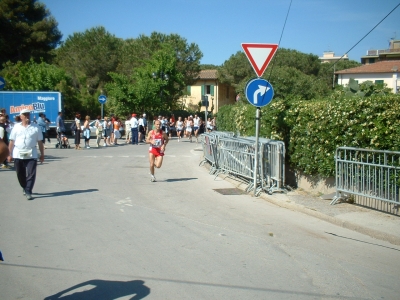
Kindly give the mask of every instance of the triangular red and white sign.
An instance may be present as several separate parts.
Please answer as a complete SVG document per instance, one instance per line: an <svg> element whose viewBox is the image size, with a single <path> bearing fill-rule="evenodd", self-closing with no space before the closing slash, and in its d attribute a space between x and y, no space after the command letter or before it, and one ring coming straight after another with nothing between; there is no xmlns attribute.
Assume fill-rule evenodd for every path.
<svg viewBox="0 0 400 300"><path fill-rule="evenodd" d="M262 76L272 58L276 52L278 48L278 44L271 44L249 43L241 43L242 47L246 55L258 77Z"/></svg>

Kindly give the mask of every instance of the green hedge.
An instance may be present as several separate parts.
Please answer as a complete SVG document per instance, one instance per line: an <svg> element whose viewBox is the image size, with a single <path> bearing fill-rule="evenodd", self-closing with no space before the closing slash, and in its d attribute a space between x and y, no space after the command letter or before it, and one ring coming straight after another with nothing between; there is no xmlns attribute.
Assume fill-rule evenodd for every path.
<svg viewBox="0 0 400 300"><path fill-rule="evenodd" d="M330 99L307 101L294 100L290 101L276 100L261 109L260 136L277 140L281 140L285 142L290 165L303 173L312 175L333 176L335 171L334 157L336 148L342 146L383 150L400 151L400 95L376 95L364 98L358 97L343 98L338 94L334 94ZM217 126L219 130L236 132L244 136L255 136L255 114L256 108L246 103L239 103L235 105L220 107L217 118Z"/></svg>

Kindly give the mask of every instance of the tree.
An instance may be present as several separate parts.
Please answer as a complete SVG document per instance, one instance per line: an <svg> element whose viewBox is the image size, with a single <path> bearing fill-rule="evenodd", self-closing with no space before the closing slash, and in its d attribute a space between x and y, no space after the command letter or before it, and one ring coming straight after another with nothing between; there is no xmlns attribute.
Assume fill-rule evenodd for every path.
<svg viewBox="0 0 400 300"><path fill-rule="evenodd" d="M7 82L6 89L20 91L58 91L62 93L65 113L67 117L72 117L75 111L80 110L80 105L77 99L77 91L72 86L72 80L66 73L64 69L58 67L44 62L36 63L32 58L29 62L23 63L20 61L15 64L8 62L4 65L4 69L1 71L1 75L5 78Z"/></svg>
<svg viewBox="0 0 400 300"><path fill-rule="evenodd" d="M134 72L135 68L143 66L147 60L151 59L151 58L155 52L160 50L164 44L169 44L173 49L176 61L176 70L183 75L185 84L188 85L192 84L196 78L200 70L200 60L203 56L197 44L194 43L188 44L186 39L176 34L165 35L165 34L154 32L149 36L141 35L136 39L131 39L124 41L121 51L121 57L117 72L130 76Z"/></svg>
<svg viewBox="0 0 400 300"><path fill-rule="evenodd" d="M176 101L180 94L184 86L183 75L178 70L176 66L176 61L175 52L169 44L163 44L161 50L155 52L150 59L145 62L143 66L136 68L134 73L130 76L118 73L110 73L112 81L106 85L107 94L110 100L108 107L111 112L120 115L126 115L132 112L146 112L151 114L155 114L161 111L166 110L170 111L176 108ZM161 72L168 75L168 80L163 79L159 76L153 77L153 72L160 76Z"/></svg>
<svg viewBox="0 0 400 300"><path fill-rule="evenodd" d="M85 87L91 95L95 94L98 90L102 88L106 82L110 80L108 73L117 70L119 51L121 47L122 40L107 32L104 27L94 27L82 33L75 33L67 38L65 42L56 52L56 64L64 68L71 76L73 80L74 87L78 88Z"/></svg>
<svg viewBox="0 0 400 300"><path fill-rule="evenodd" d="M60 43L62 36L61 32L57 29L58 23L50 14L45 5L34 0L0 0L0 66L9 61L14 63L18 61L27 62L32 58L38 63L42 57L47 62L52 56L51 51L57 47Z"/></svg>

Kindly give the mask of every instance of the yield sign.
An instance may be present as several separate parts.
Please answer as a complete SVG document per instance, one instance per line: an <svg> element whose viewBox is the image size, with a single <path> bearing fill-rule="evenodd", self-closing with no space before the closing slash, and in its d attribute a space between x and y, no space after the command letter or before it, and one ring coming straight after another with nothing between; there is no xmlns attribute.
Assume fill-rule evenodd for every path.
<svg viewBox="0 0 400 300"><path fill-rule="evenodd" d="M272 58L276 52L279 44L271 44L249 43L241 43L242 47L246 55L258 77L262 76Z"/></svg>

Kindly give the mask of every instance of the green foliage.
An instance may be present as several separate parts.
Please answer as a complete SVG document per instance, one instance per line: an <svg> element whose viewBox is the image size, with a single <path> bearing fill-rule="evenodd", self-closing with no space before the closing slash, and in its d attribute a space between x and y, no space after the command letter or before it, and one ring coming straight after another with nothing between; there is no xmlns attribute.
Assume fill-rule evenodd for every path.
<svg viewBox="0 0 400 300"><path fill-rule="evenodd" d="M360 84L356 83L358 82L352 78L350 78L349 83L347 86L343 87L341 86L336 89L344 92L345 97L350 97L354 96L363 97L368 97L372 95L387 95L391 94L391 89L387 88L386 84L375 84L371 81L365 81ZM341 96L340 92L335 94L332 95L336 98Z"/></svg>
<svg viewBox="0 0 400 300"><path fill-rule="evenodd" d="M1 72L1 74L5 79L7 83L5 90L26 91L58 91L62 93L65 113L67 117L75 115L73 113L81 108L77 99L77 91L73 88L71 83L72 81L70 77L66 74L65 70L54 65L51 65L44 62L38 63L34 62L32 58L29 62L25 63L19 62L15 64L9 62L5 64L5 68Z"/></svg>
<svg viewBox="0 0 400 300"><path fill-rule="evenodd" d="M175 52L169 44L163 44L161 50L155 52L151 58L146 61L144 65L135 69L135 73L130 76L117 73L110 73L112 80L106 87L110 100L108 107L109 111L119 115L125 115L131 112L145 112L153 115L163 110L170 111L177 108L176 101L180 93L184 86L183 75L177 69ZM159 76L162 72L168 75L168 80ZM152 75L153 73L157 74L155 79Z"/></svg>
<svg viewBox="0 0 400 300"><path fill-rule="evenodd" d="M28 62L31 58L39 63L41 57L47 61L51 57L51 50L55 49L60 43L62 35L58 29L56 20L51 16L45 5L35 0L0 0L0 66L9 61L15 63L18 61Z"/></svg>
<svg viewBox="0 0 400 300"><path fill-rule="evenodd" d="M75 33L67 38L65 42L56 52L56 56L55 60L56 64L66 70L73 80L74 87L79 88L84 87L92 95L98 92L110 78L107 72L114 72L118 64L118 56L122 41L118 38L106 31L104 27L96 27L81 33Z"/></svg>
<svg viewBox="0 0 400 300"><path fill-rule="evenodd" d="M318 76L321 64L316 55L302 53L295 50L280 48L277 52L275 56L269 65L263 76L267 80L274 86L275 98L289 99L295 97L303 99L312 99L323 95L327 95L331 89L331 85L324 81L318 80ZM223 83L231 84L237 92L243 95L247 82L256 76L244 52L238 52L232 56L218 69L218 79Z"/></svg>
<svg viewBox="0 0 400 300"><path fill-rule="evenodd" d="M200 60L203 55L197 44L193 43L189 44L186 39L176 34L167 35L153 31L150 36L141 35L136 39L131 39L124 41L120 53L120 61L116 72L124 74L129 76L133 74L137 67L142 67L145 63L147 61L153 57L155 52L163 49L164 45L169 45L173 49L176 61L176 70L183 75L183 79L186 85L191 85L197 76L200 70Z"/></svg>
<svg viewBox="0 0 400 300"><path fill-rule="evenodd" d="M274 101L268 106L262 108L260 132L260 136L277 140L285 141L287 153L290 163L294 168L307 174L314 175L330 176L334 175L335 169L334 157L337 147L344 146L396 151L400 148L400 96L392 94L386 95L374 94L368 97L353 97L345 98L342 91L340 98L335 94L325 100L301 101L286 101L280 100ZM217 125L219 130L238 132L242 135L255 135L255 109L251 105L240 104L225 106L218 111Z"/></svg>

